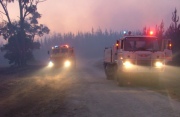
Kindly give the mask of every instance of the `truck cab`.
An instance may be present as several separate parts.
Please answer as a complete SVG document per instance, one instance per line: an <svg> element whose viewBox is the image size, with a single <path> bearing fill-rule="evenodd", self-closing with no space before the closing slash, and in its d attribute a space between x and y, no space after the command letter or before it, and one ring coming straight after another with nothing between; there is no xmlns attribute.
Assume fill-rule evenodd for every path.
<svg viewBox="0 0 180 117"><path fill-rule="evenodd" d="M142 36L127 36L120 40L119 40L121 45L120 49L114 51L116 52L115 57L117 59L116 61L118 65L120 70L124 72L143 72L147 70L147 72L159 72L164 70L165 60L165 55L164 51L161 51L161 49L158 43L158 41L156 37Z"/></svg>
<svg viewBox="0 0 180 117"><path fill-rule="evenodd" d="M125 36L118 40L117 41L113 46L109 48L105 48L104 55L104 67L107 78L107 79L111 79L115 78L118 73L120 77L121 75L121 80L122 82L122 77L124 77L130 74L135 73L145 73L156 74L164 71L166 63L172 60L172 52L171 48L172 44L170 39L163 39L162 43L160 45L158 39L158 38L154 36L133 36L129 35L131 36ZM120 78L117 79L120 81Z"/></svg>

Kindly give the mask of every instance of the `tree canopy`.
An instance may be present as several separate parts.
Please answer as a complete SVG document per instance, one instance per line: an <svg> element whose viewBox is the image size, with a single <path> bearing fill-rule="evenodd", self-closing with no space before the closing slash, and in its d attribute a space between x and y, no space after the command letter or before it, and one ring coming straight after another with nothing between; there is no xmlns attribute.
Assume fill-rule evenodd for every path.
<svg viewBox="0 0 180 117"><path fill-rule="evenodd" d="M37 49L41 46L40 45L39 43L34 41L36 35L37 36L44 36L42 35L46 33L48 34L50 30L49 29L48 27L42 24L39 24L38 19L41 18L41 14L37 12L37 5L41 2L47 1L45 0L0 0L1 8L2 6L3 11L0 11L1 15L5 15L7 19L2 19L1 23L0 24L0 35L6 40L8 40L8 43L4 45L1 49L2 51L6 51L4 57L9 60L9 63L12 64L20 66L22 66L26 65L27 61L33 58L32 53L33 49ZM9 10L7 8L8 4L13 3L15 2L18 2L19 14L19 19L17 20L12 20L9 14Z"/></svg>
<svg viewBox="0 0 180 117"><path fill-rule="evenodd" d="M179 16L177 14L177 9L175 9L173 13L172 11L172 22L167 30L165 34L166 36L167 37L172 39L173 46L174 60L172 60L176 63L180 64L180 45L179 47L180 43L180 24L178 24L179 18Z"/></svg>

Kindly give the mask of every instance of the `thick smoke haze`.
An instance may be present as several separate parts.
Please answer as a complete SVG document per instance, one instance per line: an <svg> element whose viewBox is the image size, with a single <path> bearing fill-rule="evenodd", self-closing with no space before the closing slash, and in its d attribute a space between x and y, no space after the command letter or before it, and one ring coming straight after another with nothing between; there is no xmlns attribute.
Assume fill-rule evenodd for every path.
<svg viewBox="0 0 180 117"><path fill-rule="evenodd" d="M92 27L96 29L100 27L100 28L105 29L111 29L116 31L123 30L139 30L146 26L152 28L160 24L163 19L166 29L171 22L172 13L175 9L180 10L179 0L123 0L80 0L76 1L72 0L54 0L52 1L48 1L40 5L39 4L39 9L42 14L41 22L47 24L53 32L71 32L86 31L90 31ZM177 13L180 14L180 11Z"/></svg>
<svg viewBox="0 0 180 117"><path fill-rule="evenodd" d="M141 30L145 26L152 28L160 24L163 19L165 24L165 28L167 28L171 22L172 13L176 7L178 11L178 16L180 13L180 9L179 0L77 0L48 0L43 2L38 5L38 11L42 14L42 18L39 21L40 23L45 24L51 29L51 32L65 33L70 32L76 33L80 31L86 32L91 30L92 26L95 29L99 28L104 29L110 29L115 31L124 30ZM12 19L18 19L18 5L16 2L9 5L8 8L10 10L10 14ZM7 18L2 16L3 19Z"/></svg>
<svg viewBox="0 0 180 117"><path fill-rule="evenodd" d="M47 52L50 48L50 46L58 45L67 43L75 47L76 52L79 56L88 58L89 57L103 57L103 51L104 47L108 46L112 46L116 39L121 37L120 31L127 30L137 31L138 30L142 31L143 27L147 27L152 29L163 21L165 25L166 30L172 22L172 13L176 8L178 12L178 16L180 16L180 9L179 0L48 0L43 2L38 5L38 10L42 15L41 20L40 18L39 23L47 25L51 31L50 35L52 36L54 33L60 33L63 38L59 37L59 39L52 37L47 39L53 39L53 42L37 51L34 52L36 59L43 60L41 59L48 60ZM11 19L18 19L19 17L18 5L16 2L7 7L9 8ZM101 29L103 34L99 33L92 34L92 27L94 30ZM0 52L0 59L1 65L8 62L1 59L4 53ZM72 38L64 35L69 33L70 32L74 35ZM106 29L115 33L108 32L108 34L104 33ZM82 32L84 35L78 35L78 32ZM6 19L6 17L2 16L2 19ZM5 42L1 38L0 42ZM42 45L45 46L44 39ZM0 9L2 12L2 7ZM63 39L66 41L62 41Z"/></svg>

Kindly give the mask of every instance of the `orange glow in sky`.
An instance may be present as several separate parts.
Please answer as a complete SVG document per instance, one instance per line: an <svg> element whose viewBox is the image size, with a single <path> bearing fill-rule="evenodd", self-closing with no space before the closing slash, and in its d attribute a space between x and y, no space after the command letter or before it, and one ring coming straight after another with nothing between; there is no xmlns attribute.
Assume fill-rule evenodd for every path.
<svg viewBox="0 0 180 117"><path fill-rule="evenodd" d="M39 21L40 23L45 24L50 28L51 32L61 32L63 33L68 32L72 32L76 33L79 31L85 32L87 31L91 31L92 28L96 29L98 28L118 31L127 30L142 30L145 26L154 28L155 26L160 24L163 19L166 28L169 26L171 22L172 13L176 7L180 17L180 9L179 0L46 0L48 1L38 4L38 10L42 17ZM14 19L18 18L18 11L16 8L16 3L7 8L11 9L11 14Z"/></svg>

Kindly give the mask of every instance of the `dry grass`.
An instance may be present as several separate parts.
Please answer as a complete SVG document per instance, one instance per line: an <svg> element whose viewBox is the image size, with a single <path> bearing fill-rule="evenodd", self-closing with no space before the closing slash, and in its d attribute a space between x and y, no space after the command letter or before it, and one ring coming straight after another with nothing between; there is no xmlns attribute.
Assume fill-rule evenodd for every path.
<svg viewBox="0 0 180 117"><path fill-rule="evenodd" d="M167 96L173 99L180 101L180 67L167 66L167 69L163 73L159 75L159 78L154 76L150 76L146 78L146 77L135 78L131 78L130 80L131 81L127 83L128 86L143 87L147 88Z"/></svg>
<svg viewBox="0 0 180 117"><path fill-rule="evenodd" d="M135 79L133 75L131 75L131 76L126 83L126 86L131 87L143 87L157 92L179 101L180 101L180 67L172 66L166 66L166 70L162 73L160 74L158 79L154 76L149 76L148 74L144 75L140 75L140 77L137 77ZM100 68L98 69L103 70L103 63L98 62L98 63L95 64L95 67Z"/></svg>

